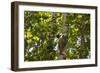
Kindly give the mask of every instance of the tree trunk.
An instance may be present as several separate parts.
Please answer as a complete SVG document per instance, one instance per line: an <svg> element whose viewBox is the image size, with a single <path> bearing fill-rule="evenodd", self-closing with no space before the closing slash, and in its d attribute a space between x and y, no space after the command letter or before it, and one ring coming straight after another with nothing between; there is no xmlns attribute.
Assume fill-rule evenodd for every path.
<svg viewBox="0 0 100 73"><path fill-rule="evenodd" d="M52 14L52 18L51 27L52 30L51 31L52 35L51 36L53 40L55 36L55 31L53 30L55 30L56 18L56 13L54 11Z"/></svg>
<svg viewBox="0 0 100 73"><path fill-rule="evenodd" d="M84 37L86 25L85 24L84 16L82 16L81 24L82 26L81 31L80 29L81 35L81 42L80 53L80 57L78 58L83 59L84 58L83 49L84 51L85 41L85 35Z"/></svg>
<svg viewBox="0 0 100 73"><path fill-rule="evenodd" d="M63 17L62 30L62 36L63 37L59 38L59 59L65 59L66 57L66 51L65 51L67 47L68 43L68 35L69 25L67 23L67 14L65 13L64 12Z"/></svg>

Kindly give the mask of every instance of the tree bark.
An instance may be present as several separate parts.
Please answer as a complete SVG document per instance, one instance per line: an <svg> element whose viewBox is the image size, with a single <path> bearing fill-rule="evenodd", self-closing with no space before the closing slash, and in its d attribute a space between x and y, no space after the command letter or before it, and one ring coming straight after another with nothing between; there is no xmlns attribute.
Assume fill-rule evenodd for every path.
<svg viewBox="0 0 100 73"><path fill-rule="evenodd" d="M55 30L56 18L56 13L54 11L52 14L52 18L51 27L52 30L51 31L52 35L51 36L53 40L55 36L55 31L53 30Z"/></svg>
<svg viewBox="0 0 100 73"><path fill-rule="evenodd" d="M63 17L62 30L62 36L63 37L59 38L59 45L58 43L59 47L58 45L59 49L60 52L59 53L59 59L65 59L66 57L66 51L65 51L67 47L66 47L68 44L68 35L69 25L67 23L67 14L65 13L64 12Z"/></svg>
<svg viewBox="0 0 100 73"><path fill-rule="evenodd" d="M81 40L80 53L80 57L78 58L83 59L84 57L83 51L85 47L84 48L85 44L85 35L84 37L86 25L85 24L84 16L82 16L82 20L81 21L82 27L80 31L81 33Z"/></svg>

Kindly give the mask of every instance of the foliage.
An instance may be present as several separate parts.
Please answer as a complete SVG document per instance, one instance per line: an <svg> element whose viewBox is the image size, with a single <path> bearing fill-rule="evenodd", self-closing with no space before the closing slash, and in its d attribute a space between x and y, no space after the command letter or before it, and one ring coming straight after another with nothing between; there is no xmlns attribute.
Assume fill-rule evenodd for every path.
<svg viewBox="0 0 100 73"><path fill-rule="evenodd" d="M64 59L85 59L91 57L89 56L90 54L90 15L88 14L71 13L66 13L67 15L66 18L66 25L63 25L64 17L64 15L65 13L55 12L41 12L25 11L24 14L24 48L25 46L24 59L26 61L36 61L53 60L58 60L59 54L55 48L59 40L60 35L64 30L68 30L67 31L63 33L67 35L66 37L67 39L66 44L69 45L65 48L66 58ZM83 28L83 32L82 30ZM82 39L83 37L83 41ZM83 49L82 47L83 45Z"/></svg>

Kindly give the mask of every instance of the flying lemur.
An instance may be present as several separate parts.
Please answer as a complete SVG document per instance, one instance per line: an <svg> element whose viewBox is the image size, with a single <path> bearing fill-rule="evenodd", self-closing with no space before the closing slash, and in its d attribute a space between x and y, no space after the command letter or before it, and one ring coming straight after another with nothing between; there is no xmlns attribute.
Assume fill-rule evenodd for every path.
<svg viewBox="0 0 100 73"><path fill-rule="evenodd" d="M60 55L66 55L64 53L66 45L67 45L67 41L66 43L67 39L66 36L63 34L61 34L60 38L59 36L58 47Z"/></svg>

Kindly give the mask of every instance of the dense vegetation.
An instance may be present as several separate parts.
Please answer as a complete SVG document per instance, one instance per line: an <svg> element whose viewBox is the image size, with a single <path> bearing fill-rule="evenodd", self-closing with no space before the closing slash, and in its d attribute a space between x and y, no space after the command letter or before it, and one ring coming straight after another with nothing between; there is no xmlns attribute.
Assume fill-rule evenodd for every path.
<svg viewBox="0 0 100 73"><path fill-rule="evenodd" d="M24 61L39 61L50 60L69 59L85 59L90 58L90 15L88 14L70 13L51 12L41 12L25 11L24 14L24 46L25 50L24 55ZM61 35L64 35L64 37L61 37Z"/></svg>

